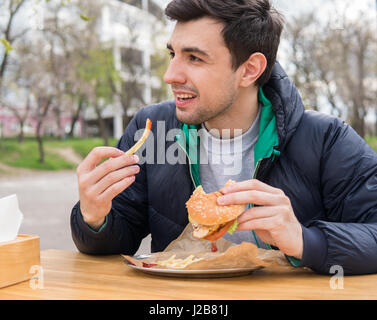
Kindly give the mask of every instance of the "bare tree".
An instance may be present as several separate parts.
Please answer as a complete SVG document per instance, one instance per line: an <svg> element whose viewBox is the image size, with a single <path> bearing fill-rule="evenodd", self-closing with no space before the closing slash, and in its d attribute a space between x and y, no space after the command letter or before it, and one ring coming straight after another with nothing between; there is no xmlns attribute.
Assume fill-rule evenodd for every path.
<svg viewBox="0 0 377 320"><path fill-rule="evenodd" d="M2 41L5 48L3 56L1 61L0 68L0 88L1 88L6 69L8 65L9 59L9 53L13 43L20 38L26 33L28 32L28 29L22 30L15 33L13 32L14 26L14 20L17 14L26 1L27 0L9 0L4 2L0 5L0 9L5 16L7 16L7 21L5 24L5 29L0 31Z"/></svg>
<svg viewBox="0 0 377 320"><path fill-rule="evenodd" d="M24 138L24 126L27 119L30 113L31 108L30 97L28 94L27 97L26 106L24 110L20 110L19 108L12 106L8 106L8 109L12 111L12 112L15 116L18 122L19 126L18 142L23 144Z"/></svg>
<svg viewBox="0 0 377 320"><path fill-rule="evenodd" d="M13 97L9 100L5 94L5 90L2 99L2 105L12 112L18 122L19 131L18 136L18 142L21 143L24 141L24 126L26 121L31 113L32 108L31 97L31 78L27 77L25 71L29 69L30 65L30 58L33 54L31 53L29 45L24 42L19 42L15 47L16 54L13 62L12 63L12 72L8 72L6 77L4 77L3 87L6 87L8 92L12 92ZM14 96L17 96L17 104L15 104L15 100ZM23 57L17 60L17 56Z"/></svg>
<svg viewBox="0 0 377 320"><path fill-rule="evenodd" d="M292 70L292 77L294 82L303 94L303 101L306 108L318 110L318 96L319 90L318 83L316 80L318 76L318 70L312 62L313 47L314 43L313 39L314 35L312 31L315 26L315 21L314 12L296 17L292 17L287 23L284 35L289 44L289 66Z"/></svg>
<svg viewBox="0 0 377 320"><path fill-rule="evenodd" d="M140 107L151 102L145 94L145 79L152 76L162 78L161 69L166 63L166 58L156 54L152 56L151 69L146 70L144 60L146 56L137 45L140 34L140 20L133 17L123 17L118 20L127 35L127 40L122 50L121 65L119 69L114 56L114 48L120 45L102 39L99 31L106 1L73 0L69 1L55 0L51 1L40 1L43 6L43 26L33 31L32 37L25 37L23 41L13 41L25 33L12 34L9 30L7 38L15 49L12 55L12 72L7 72L6 82L8 89L11 85L29 92L32 98L22 110L40 120L36 134L42 145L43 122L49 112L53 113L56 120L56 126L62 136L63 130L60 119L63 113L70 112L72 119L68 135L73 135L75 125L85 108L89 107L96 115L99 130L105 144L108 144L109 133L106 128L106 121L103 117L104 109L119 101L126 117L129 113L130 108ZM8 25L12 27L12 22L22 3L28 0L7 0L7 4L13 4L11 18ZM21 130L27 113L20 113L21 109L9 106L19 119ZM161 90L151 90L156 99L166 98L166 88L162 86ZM160 33L156 28L151 28L151 38ZM41 83L45 84L48 92L43 92ZM2 61L5 67L9 62L9 55L6 61ZM19 132L22 141L23 132Z"/></svg>
<svg viewBox="0 0 377 320"><path fill-rule="evenodd" d="M39 161L44 164L45 157L43 139L44 134L43 127L44 122L49 111L56 99L53 98L57 95L57 83L58 79L55 79L53 70L54 68L54 48L52 45L48 45L45 50L40 55L35 53L34 58L38 59L39 63L38 68L31 68L33 80L31 88L31 92L35 98L34 116L37 120L35 134L38 145L40 157Z"/></svg>
<svg viewBox="0 0 377 320"><path fill-rule="evenodd" d="M292 73L295 82L304 96L304 101L312 101L305 105L310 105L321 97L327 99L327 104L335 115L346 118L356 131L363 137L365 136L365 119L368 111L376 107L376 81L377 81L375 64L376 58L376 33L373 21L368 21L368 16L360 10L358 19L352 19L346 14L347 8L337 13L342 24L334 26L331 17L324 21L323 11L320 17L316 11L292 20L288 25L285 36L293 50L289 60L295 67Z"/></svg>
<svg viewBox="0 0 377 320"><path fill-rule="evenodd" d="M35 136L38 144L39 155L40 155L39 161L43 163L45 159L43 140L44 131L43 128L46 117L56 101L58 81L54 76L53 70L54 58L54 47L43 39L39 38L30 40L34 44L32 45L26 41L18 44L16 50L21 54L21 58L17 60L17 70L12 76L16 78L12 81L20 87L27 90L27 105L28 113L32 118L36 120Z"/></svg>
<svg viewBox="0 0 377 320"><path fill-rule="evenodd" d="M53 105L53 111L56 117L59 136L63 137L64 131L61 125L60 119L63 112L71 111L72 124L68 135L72 137L76 121L77 122L84 107L85 95L88 85L82 82L77 73L77 68L82 62L91 45L96 37L95 31L91 22L92 19L82 14L80 19L80 14L84 7L86 13L94 14L98 15L100 11L97 1L91 3L83 1L72 1L68 2L58 1L51 1L46 6L43 33L45 38L51 43L53 43L56 49L53 58L52 69L55 79L57 79L57 93L56 97L57 103ZM69 14L77 17L77 19L63 19L60 17ZM92 5L90 10L86 9L88 5Z"/></svg>
<svg viewBox="0 0 377 320"><path fill-rule="evenodd" d="M8 105L4 102L2 95L2 90L5 76L7 68L9 65L10 58L10 53L17 40L21 39L29 30L27 29L21 30L17 30L17 33L14 32L15 26L14 22L18 12L20 12L22 7L27 0L9 0L7 1L2 1L0 4L1 17L5 17L3 29L0 29L0 39L4 49L2 57L0 57L0 100L4 106L8 107L10 111L14 114L19 123L20 131L18 136L18 140L20 143L23 142L24 136L24 123L28 115L30 108L29 99L26 108L26 110L22 111L16 106Z"/></svg>
<svg viewBox="0 0 377 320"><path fill-rule="evenodd" d="M36 134L36 138L38 145L39 154L40 156L39 161L42 163L46 162L45 161L45 156L43 140L43 124L47 114L50 108L52 100L53 100L52 96L46 96L43 95L37 98L36 118L37 118Z"/></svg>

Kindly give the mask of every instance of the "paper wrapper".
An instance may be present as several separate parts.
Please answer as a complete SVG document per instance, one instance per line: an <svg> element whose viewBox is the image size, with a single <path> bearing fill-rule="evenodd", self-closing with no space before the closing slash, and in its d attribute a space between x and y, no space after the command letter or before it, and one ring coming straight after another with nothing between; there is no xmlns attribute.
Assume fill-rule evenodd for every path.
<svg viewBox="0 0 377 320"><path fill-rule="evenodd" d="M134 258L130 256L122 255L128 262L136 266L145 267L150 264L155 268L167 269L163 266L156 266L157 262L166 260L172 256L176 255L175 259L184 259L193 254L195 258L203 258L203 260L193 262L180 270L198 270L221 269L264 267L276 267L293 268L289 263L282 252L277 250L267 250L258 248L253 243L245 242L237 245L222 238L218 239L216 243L218 250L217 252L211 252L211 244L208 240L197 239L192 236L193 227L189 224L179 237L175 240L162 252L153 253L149 258L140 260Z"/></svg>

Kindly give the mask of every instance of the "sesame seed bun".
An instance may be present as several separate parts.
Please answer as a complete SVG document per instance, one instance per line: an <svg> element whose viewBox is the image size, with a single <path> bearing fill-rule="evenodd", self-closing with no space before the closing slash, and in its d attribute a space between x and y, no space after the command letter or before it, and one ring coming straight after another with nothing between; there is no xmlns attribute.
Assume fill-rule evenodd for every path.
<svg viewBox="0 0 377 320"><path fill-rule="evenodd" d="M217 204L217 198L223 194L218 191L211 193L206 194L202 187L203 186L198 186L194 191L190 198L186 203L186 207L191 221L201 225L210 226L223 224L233 220L237 218L240 214L244 212L245 206L244 204L240 205L225 205L225 206ZM229 179L225 186L236 183Z"/></svg>

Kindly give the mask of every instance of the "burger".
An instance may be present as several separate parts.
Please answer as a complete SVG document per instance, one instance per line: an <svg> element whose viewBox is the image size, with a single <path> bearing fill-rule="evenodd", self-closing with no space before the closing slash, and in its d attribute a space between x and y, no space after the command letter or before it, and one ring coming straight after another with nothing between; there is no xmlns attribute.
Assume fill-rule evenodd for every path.
<svg viewBox="0 0 377 320"><path fill-rule="evenodd" d="M223 195L222 193L218 191L206 194L202 187L203 186L198 186L186 203L186 207L188 211L188 218L193 227L193 236L197 238L204 239L213 242L222 237L227 231L231 234L236 230L238 225L237 218L240 214L244 212L245 205L217 205L217 198ZM225 186L226 186L236 183L229 179Z"/></svg>

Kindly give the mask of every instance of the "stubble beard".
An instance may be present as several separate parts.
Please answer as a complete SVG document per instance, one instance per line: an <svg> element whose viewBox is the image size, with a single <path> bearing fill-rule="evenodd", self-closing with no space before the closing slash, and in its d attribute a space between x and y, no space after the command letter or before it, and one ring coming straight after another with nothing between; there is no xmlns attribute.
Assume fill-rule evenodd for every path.
<svg viewBox="0 0 377 320"><path fill-rule="evenodd" d="M194 113L185 114L185 112L180 112L178 108L176 110L176 115L178 120L183 123L190 125L197 125L214 119L222 116L233 104L236 98L236 92L232 92L227 94L227 96L218 101L215 106L211 105L204 106L199 104L196 109Z"/></svg>

